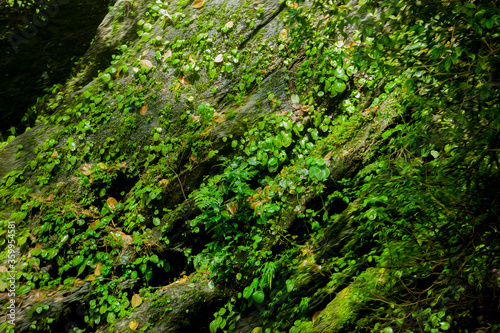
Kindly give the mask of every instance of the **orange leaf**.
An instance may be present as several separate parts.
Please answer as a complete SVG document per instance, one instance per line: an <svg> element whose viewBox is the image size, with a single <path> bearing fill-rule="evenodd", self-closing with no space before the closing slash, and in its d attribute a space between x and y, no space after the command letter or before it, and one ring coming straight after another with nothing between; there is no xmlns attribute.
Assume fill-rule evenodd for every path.
<svg viewBox="0 0 500 333"><path fill-rule="evenodd" d="M145 105L141 107L139 113L144 116L147 112L148 111L148 107L149 106Z"/></svg>
<svg viewBox="0 0 500 333"><path fill-rule="evenodd" d="M101 269L103 265L102 263L98 263L97 262L96 267L94 271L94 275L96 276L100 276L101 274L100 268Z"/></svg>
<svg viewBox="0 0 500 333"><path fill-rule="evenodd" d="M51 156L52 159L56 158L58 155L58 153L55 149Z"/></svg>
<svg viewBox="0 0 500 333"><path fill-rule="evenodd" d="M139 306L142 302L142 300L139 294L135 294L132 296L131 303L132 307L135 308Z"/></svg>
<svg viewBox="0 0 500 333"><path fill-rule="evenodd" d="M130 329L135 330L138 328L138 325L136 321L134 320L135 321L131 321L129 325Z"/></svg>
<svg viewBox="0 0 500 333"><path fill-rule="evenodd" d="M94 281L95 280L95 276L93 275L89 275L88 277L87 275L86 281Z"/></svg>
<svg viewBox="0 0 500 333"><path fill-rule="evenodd" d="M117 200L115 198L111 197L109 197L106 202L110 208L114 211L116 209L115 205L118 204Z"/></svg>
<svg viewBox="0 0 500 333"><path fill-rule="evenodd" d="M205 0L195 0L192 5L192 8L198 9L204 6L205 2Z"/></svg>

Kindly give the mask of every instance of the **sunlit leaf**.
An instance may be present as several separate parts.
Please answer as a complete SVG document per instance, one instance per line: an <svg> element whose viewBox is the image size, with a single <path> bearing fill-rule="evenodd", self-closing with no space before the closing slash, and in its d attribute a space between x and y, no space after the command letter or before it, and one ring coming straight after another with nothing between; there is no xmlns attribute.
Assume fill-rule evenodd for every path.
<svg viewBox="0 0 500 333"><path fill-rule="evenodd" d="M192 5L192 8L198 9L204 6L205 2L205 0L195 0Z"/></svg>
<svg viewBox="0 0 500 333"><path fill-rule="evenodd" d="M134 294L132 297L131 302L131 306L134 308L138 307L142 302L142 300L139 294Z"/></svg>
<svg viewBox="0 0 500 333"><path fill-rule="evenodd" d="M131 321L129 325L130 329L135 330L138 328L138 323L134 320L132 321Z"/></svg>

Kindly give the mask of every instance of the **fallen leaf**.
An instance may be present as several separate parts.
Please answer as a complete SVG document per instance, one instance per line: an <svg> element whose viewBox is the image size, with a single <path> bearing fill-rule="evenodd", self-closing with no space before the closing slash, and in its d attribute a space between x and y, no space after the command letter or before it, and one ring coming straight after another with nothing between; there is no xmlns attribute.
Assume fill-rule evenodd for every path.
<svg viewBox="0 0 500 333"><path fill-rule="evenodd" d="M94 172L94 171L91 170L92 166L91 164L84 164L80 169L80 170L84 175L88 176Z"/></svg>
<svg viewBox="0 0 500 333"><path fill-rule="evenodd" d="M34 268L37 272L41 269L40 268L37 262L35 261L31 261L31 268Z"/></svg>
<svg viewBox="0 0 500 333"><path fill-rule="evenodd" d="M234 24L233 21L230 21L226 23L225 26L225 27L229 29L232 28L233 28Z"/></svg>
<svg viewBox="0 0 500 333"><path fill-rule="evenodd" d="M188 80L184 77L179 77L178 79L181 84L184 85L188 85L190 84Z"/></svg>
<svg viewBox="0 0 500 333"><path fill-rule="evenodd" d="M333 151L328 152L324 157L324 160L330 160L333 154Z"/></svg>
<svg viewBox="0 0 500 333"><path fill-rule="evenodd" d="M282 40L286 40L287 36L287 31L286 29L282 29L279 34L279 39Z"/></svg>
<svg viewBox="0 0 500 333"><path fill-rule="evenodd" d="M304 106L301 106L301 110L303 111L307 111L306 112L310 110L311 106L306 105L302 105Z"/></svg>
<svg viewBox="0 0 500 333"><path fill-rule="evenodd" d="M314 313L312 317L312 322L314 323L317 319L321 313L323 311L318 311Z"/></svg>
<svg viewBox="0 0 500 333"><path fill-rule="evenodd" d="M180 86L180 84L178 81L174 89L174 91L178 90Z"/></svg>
<svg viewBox="0 0 500 333"><path fill-rule="evenodd" d="M51 156L52 159L56 158L58 155L58 153L55 149Z"/></svg>
<svg viewBox="0 0 500 333"><path fill-rule="evenodd" d="M238 206L237 202L235 201L234 200L231 204L227 204L228 212L232 215L233 215L237 212Z"/></svg>
<svg viewBox="0 0 500 333"><path fill-rule="evenodd" d="M89 275L88 277L87 275L86 281L94 281L95 280L95 276L93 275Z"/></svg>
<svg viewBox="0 0 500 333"><path fill-rule="evenodd" d="M115 205L119 203L118 202L115 198L111 197L109 197L106 202L110 208L114 211L116 209Z"/></svg>
<svg viewBox="0 0 500 333"><path fill-rule="evenodd" d="M189 55L188 61L191 62L195 62L195 61L192 55Z"/></svg>
<svg viewBox="0 0 500 333"><path fill-rule="evenodd" d="M169 184L169 181L166 179L161 179L159 182L160 185L165 186Z"/></svg>
<svg viewBox="0 0 500 333"><path fill-rule="evenodd" d="M142 302L142 300L139 294L134 294L132 297L131 302L131 306L134 308L138 307Z"/></svg>
<svg viewBox="0 0 500 333"><path fill-rule="evenodd" d="M81 279L77 278L73 284L73 286L76 286L74 287L82 285L85 281Z"/></svg>
<svg viewBox="0 0 500 333"><path fill-rule="evenodd" d="M101 269L103 265L102 263L98 263L97 262L96 267L94 271L94 276L100 276L101 274L100 268Z"/></svg>
<svg viewBox="0 0 500 333"><path fill-rule="evenodd" d="M192 5L192 8L198 9L204 6L205 2L205 0L195 0Z"/></svg>
<svg viewBox="0 0 500 333"><path fill-rule="evenodd" d="M183 278L182 278L174 283L178 284L183 284L188 280L188 276L184 275Z"/></svg>
<svg viewBox="0 0 500 333"><path fill-rule="evenodd" d="M148 109L148 108L147 104L146 104L142 106L139 111L140 115L144 115L143 116L147 113Z"/></svg>
<svg viewBox="0 0 500 333"><path fill-rule="evenodd" d="M0 266L0 273L5 272L9 271L8 270L6 266Z"/></svg>
<svg viewBox="0 0 500 333"><path fill-rule="evenodd" d="M169 58L172 57L172 53L171 49L168 49L166 53L164 55L162 59L164 61Z"/></svg>
<svg viewBox="0 0 500 333"><path fill-rule="evenodd" d="M150 50L148 49L144 51L141 56L143 58L148 54Z"/></svg>
<svg viewBox="0 0 500 333"><path fill-rule="evenodd" d="M123 161L119 163L116 165L118 168L126 168L127 166L127 162Z"/></svg>
<svg viewBox="0 0 500 333"><path fill-rule="evenodd" d="M133 240L132 236L126 234L122 232L120 232L121 239L124 243L124 245L128 245L128 244L132 243Z"/></svg>
<svg viewBox="0 0 500 333"><path fill-rule="evenodd" d="M100 220L96 220L90 224L88 228L92 231L96 231L94 230L98 228L100 224Z"/></svg>
<svg viewBox="0 0 500 333"><path fill-rule="evenodd" d="M135 330L138 328L138 325L136 321L134 320L135 321L131 321L129 325L130 329Z"/></svg>
<svg viewBox="0 0 500 333"><path fill-rule="evenodd" d="M196 160L196 156L192 154L191 154L190 158L194 163Z"/></svg>
<svg viewBox="0 0 500 333"><path fill-rule="evenodd" d="M145 67L146 68L151 69L153 66L152 62L150 60L144 59L145 60L141 60L140 63L141 67Z"/></svg>
<svg viewBox="0 0 500 333"><path fill-rule="evenodd" d="M218 54L215 59L214 62L217 63L222 63L223 61L223 56L222 54Z"/></svg>

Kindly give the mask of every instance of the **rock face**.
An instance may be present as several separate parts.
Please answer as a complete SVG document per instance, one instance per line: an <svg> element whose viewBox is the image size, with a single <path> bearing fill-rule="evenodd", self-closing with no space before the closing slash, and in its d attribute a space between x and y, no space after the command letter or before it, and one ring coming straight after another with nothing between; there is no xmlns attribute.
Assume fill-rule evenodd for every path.
<svg viewBox="0 0 500 333"><path fill-rule="evenodd" d="M404 102L411 94L400 86L401 77L378 72L376 60L357 64L356 49L367 43L359 35L370 15L356 21L361 5L356 2L324 9L320 2L288 3L275 0L249 1L172 1L118 0L102 19L91 45L80 43L85 53L71 75L52 76L47 84L64 81L32 106L39 116L31 128L0 148L0 235L0 303L5 309L10 302L8 277L16 277L16 332L229 332L335 332L369 329L391 332L398 327L415 329L421 322L445 329L452 321L445 309L464 306L457 300L474 294L466 278L444 276L445 259L435 257L428 263L424 244L446 227L438 223L429 231L416 222L423 212L413 207L393 208L409 200L386 196L413 182L424 189L407 197L418 206L421 199L441 207L439 197L427 194L433 186L416 181L417 170L399 176L399 165L406 163L420 167L426 162L397 147L395 136L406 137L413 111ZM36 37L19 47L19 53L9 53L7 68L12 71L17 56L29 59L26 50L52 48L42 38L58 25L79 24L95 6L82 0L77 8L65 4ZM15 100L24 79L6 85L1 93ZM421 301L431 286L441 291ZM13 332L8 322L0 325L0 332ZM41 72L33 72L39 90ZM498 289L492 277L487 288ZM23 108L34 103L33 99L17 106ZM347 22L333 21L337 13ZM445 212L438 217L443 220L452 214ZM383 312L390 304L395 313ZM67 52L59 62L69 62ZM432 127L445 120L433 119Z"/></svg>

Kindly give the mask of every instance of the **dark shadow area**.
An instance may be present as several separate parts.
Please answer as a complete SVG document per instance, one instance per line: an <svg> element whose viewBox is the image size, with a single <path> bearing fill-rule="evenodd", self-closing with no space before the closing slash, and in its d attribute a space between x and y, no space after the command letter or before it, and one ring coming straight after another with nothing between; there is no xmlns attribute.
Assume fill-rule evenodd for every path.
<svg viewBox="0 0 500 333"><path fill-rule="evenodd" d="M53 85L64 82L70 76L71 71L78 59L84 55L95 35L98 26L108 11L108 7L113 1L75 0L60 0L44 1L38 0L33 7L28 9L7 7L4 1L0 2L0 134L4 137L10 135L9 128L14 127L17 134L24 132L26 127L33 126L36 115L27 115L28 108L36 102ZM38 8L40 14L35 14Z"/></svg>

